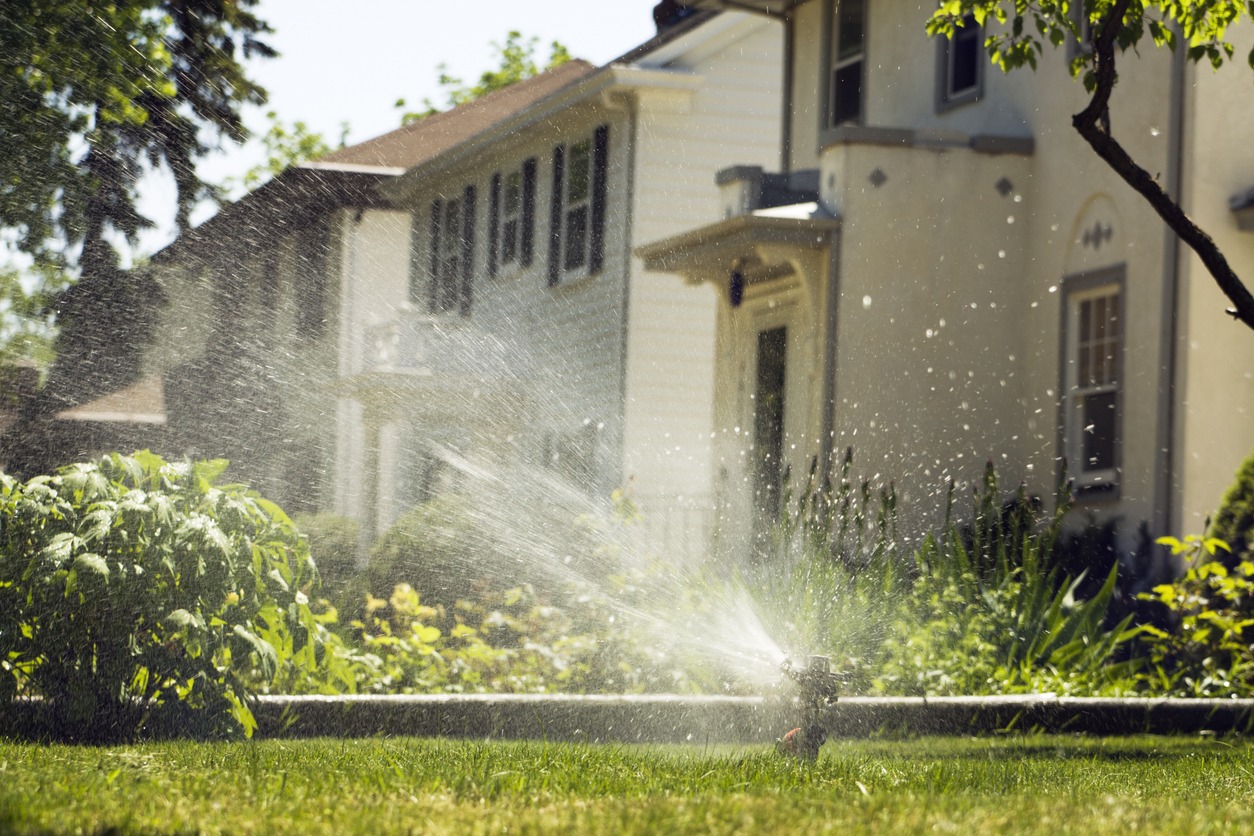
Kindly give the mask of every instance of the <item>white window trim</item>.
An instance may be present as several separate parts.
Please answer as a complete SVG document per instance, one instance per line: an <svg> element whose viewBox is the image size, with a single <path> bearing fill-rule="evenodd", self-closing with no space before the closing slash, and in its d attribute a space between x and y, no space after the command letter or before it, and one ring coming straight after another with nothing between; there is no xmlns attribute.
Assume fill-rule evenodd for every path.
<svg viewBox="0 0 1254 836"><path fill-rule="evenodd" d="M830 6L830 19L827 28L827 36L830 40L826 99L823 117L826 130L832 130L843 125L856 124L863 124L865 120L866 96L866 42L867 38L868 0L836 0ZM859 64L859 97L857 114L836 122L836 95L837 91L836 76L838 71L854 66ZM859 2L862 6L862 35L858 50L842 57L839 53L840 45L840 5L845 2Z"/></svg>
<svg viewBox="0 0 1254 836"><path fill-rule="evenodd" d="M1074 277L1065 280L1062 374L1061 423L1062 449L1068 465L1068 474L1078 492L1098 492L1118 489L1122 464L1122 396L1126 373L1124 351L1126 343L1125 289L1122 268L1098 274ZM1079 379L1080 363L1080 313L1083 302L1110 296L1115 298L1118 331L1114 336L1113 357L1115 372L1112 379L1084 386ZM1082 412L1086 398L1101 395L1114 395L1114 411L1113 466L1097 470L1086 470L1083 447L1088 426L1084 422Z"/></svg>

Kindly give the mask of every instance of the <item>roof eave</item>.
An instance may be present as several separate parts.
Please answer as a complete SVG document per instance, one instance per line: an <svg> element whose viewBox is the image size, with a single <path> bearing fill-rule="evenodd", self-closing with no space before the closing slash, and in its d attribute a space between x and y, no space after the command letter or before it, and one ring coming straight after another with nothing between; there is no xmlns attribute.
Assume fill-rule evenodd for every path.
<svg viewBox="0 0 1254 836"><path fill-rule="evenodd" d="M480 155L484 148L507 136L515 134L552 119L559 112L614 92L631 92L649 89L682 92L695 90L703 81L703 77L695 74L666 70L609 64L540 100L529 107L487 128L463 142L378 187L381 194L399 204L413 199L421 181L447 170L470 158Z"/></svg>
<svg viewBox="0 0 1254 836"><path fill-rule="evenodd" d="M645 270L679 274L691 283L721 282L730 271L750 263L764 264L769 260L763 257L763 248L787 247L810 250L826 248L840 227L840 219L835 217L793 218L746 214L737 216L638 247L633 251L644 263Z"/></svg>

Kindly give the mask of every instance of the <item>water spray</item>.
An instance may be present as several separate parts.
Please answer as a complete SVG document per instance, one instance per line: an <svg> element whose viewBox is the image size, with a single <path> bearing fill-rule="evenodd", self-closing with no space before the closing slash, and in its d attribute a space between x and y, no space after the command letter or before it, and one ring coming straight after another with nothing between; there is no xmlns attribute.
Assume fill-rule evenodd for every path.
<svg viewBox="0 0 1254 836"><path fill-rule="evenodd" d="M816 761L820 748L829 736L822 722L826 708L836 702L843 677L832 670L829 656L813 655L808 658L804 667L794 666L792 659L785 659L780 668L783 675L797 685L803 716L801 725L793 729L777 741L776 748L781 754L810 761Z"/></svg>

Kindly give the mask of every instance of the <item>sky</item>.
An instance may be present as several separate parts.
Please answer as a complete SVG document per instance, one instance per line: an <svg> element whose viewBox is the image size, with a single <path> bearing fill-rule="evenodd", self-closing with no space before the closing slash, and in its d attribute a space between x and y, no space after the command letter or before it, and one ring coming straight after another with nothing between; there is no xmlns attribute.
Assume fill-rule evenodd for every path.
<svg viewBox="0 0 1254 836"><path fill-rule="evenodd" d="M275 59L249 61L249 75L269 91L269 104L246 111L245 122L255 134L266 131L265 113L272 109L285 124L301 121L333 143L339 140L342 123L348 123L350 145L399 127L400 112L394 106L399 97L417 109L427 97L439 106L445 103L437 81L444 63L449 74L470 82L496 63L492 43L503 43L511 29L538 38L537 59L547 61L551 41L561 41L573 56L603 65L655 34L651 11L657 0L351 0L260 0L254 11L276 31L266 39L281 54ZM152 253L172 238L173 187L156 181L146 187L144 207L161 225L143 237L140 252ZM232 145L201 163L201 177L211 182L239 176L265 158L254 141L241 149ZM197 223L213 212L207 207L193 217Z"/></svg>

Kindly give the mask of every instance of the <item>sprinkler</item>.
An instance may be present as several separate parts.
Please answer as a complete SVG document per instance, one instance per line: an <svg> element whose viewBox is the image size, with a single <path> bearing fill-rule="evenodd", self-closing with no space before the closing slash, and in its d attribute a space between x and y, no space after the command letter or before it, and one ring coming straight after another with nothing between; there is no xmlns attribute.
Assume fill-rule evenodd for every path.
<svg viewBox="0 0 1254 836"><path fill-rule="evenodd" d="M797 685L803 713L803 723L798 727L794 728L777 741L776 748L781 754L810 761L816 761L821 746L827 740L827 733L821 721L825 708L837 700L842 676L832 671L829 657L816 655L809 657L805 666L801 668L795 667L791 659L786 659L781 666L781 673Z"/></svg>

